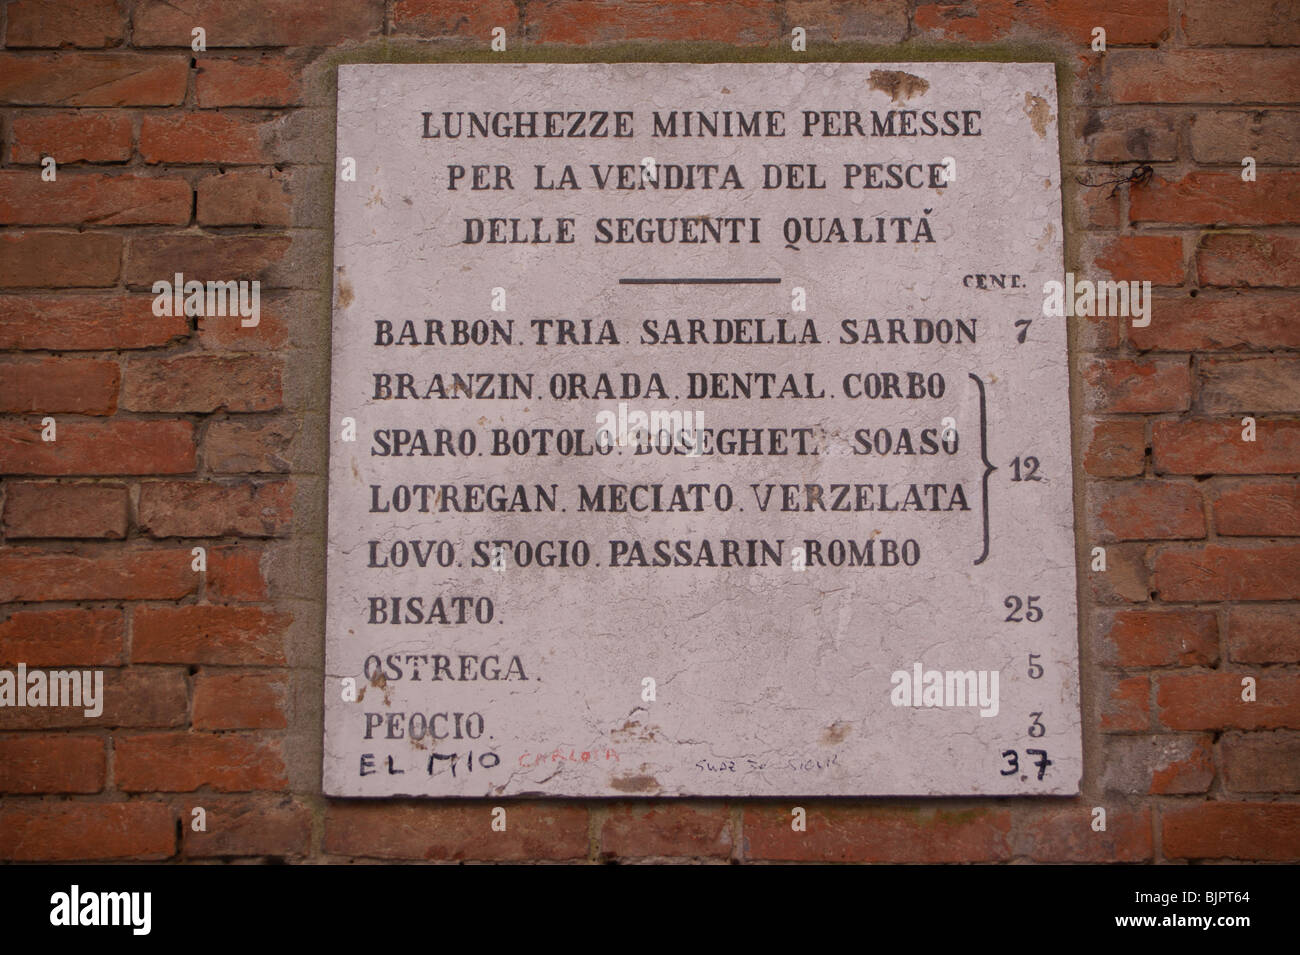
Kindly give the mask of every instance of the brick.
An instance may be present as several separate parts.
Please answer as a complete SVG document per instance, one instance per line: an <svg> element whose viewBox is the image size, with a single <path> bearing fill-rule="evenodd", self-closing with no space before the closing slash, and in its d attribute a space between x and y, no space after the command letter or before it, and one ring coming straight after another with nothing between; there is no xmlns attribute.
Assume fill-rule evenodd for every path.
<svg viewBox="0 0 1300 955"><path fill-rule="evenodd" d="M1217 0L1185 0L1182 6L1181 27L1188 43L1197 46L1244 46L1248 45L1275 46L1300 45L1300 19L1296 18L1294 8L1285 0L1237 0L1228 12Z"/></svg>
<svg viewBox="0 0 1300 955"><path fill-rule="evenodd" d="M110 360L63 358L48 358L34 361L10 362L0 360L0 412L44 415L66 413L93 415L110 415L116 410L120 373L117 362Z"/></svg>
<svg viewBox="0 0 1300 955"><path fill-rule="evenodd" d="M585 859L589 850L587 809L581 805L506 802L507 828L504 832L492 832L490 807L483 803L465 806L385 801L330 801L326 807L323 851L329 854L364 858L451 861L549 860L564 861Z"/></svg>
<svg viewBox="0 0 1300 955"><path fill-rule="evenodd" d="M1233 859L1255 861L1293 861L1300 856L1300 805L1275 803L1261 804L1232 803L1215 801L1183 808L1171 808L1162 812L1162 839L1164 856L1174 859Z"/></svg>
<svg viewBox="0 0 1300 955"><path fill-rule="evenodd" d="M1212 413L1227 412L1300 411L1300 358L1258 357L1239 359L1208 359L1199 363L1200 385L1199 392L1201 409Z"/></svg>
<svg viewBox="0 0 1300 955"><path fill-rule="evenodd" d="M729 858L732 850L728 808L722 806L670 803L666 804L612 804L600 825L600 851L604 858L645 858L662 857Z"/></svg>
<svg viewBox="0 0 1300 955"><path fill-rule="evenodd" d="M1258 664L1281 663L1300 663L1300 608L1291 605L1284 607L1233 607L1228 610L1228 653L1233 662Z"/></svg>
<svg viewBox="0 0 1300 955"><path fill-rule="evenodd" d="M1113 543L1106 546L1107 571L1090 573L1087 579L1088 592L1091 600L1096 604L1105 605L1147 602L1150 593L1149 574L1146 562L1146 546L1142 544Z"/></svg>
<svg viewBox="0 0 1300 955"><path fill-rule="evenodd" d="M1092 260L1096 268L1105 272L1110 279L1122 281L1148 281L1157 286L1182 285L1186 272L1183 259L1182 240L1179 236L1165 235L1120 236L1100 242L1092 239L1087 246L1093 250Z"/></svg>
<svg viewBox="0 0 1300 955"><path fill-rule="evenodd" d="M13 118L11 126L12 138L11 161L20 164L39 164L45 156L52 156L60 165L81 162L125 162L131 158L133 137L131 117L113 112L80 111L40 114L19 114Z"/></svg>
<svg viewBox="0 0 1300 955"><path fill-rule="evenodd" d="M38 171L0 170L0 225L184 225L189 222L192 199L190 185L181 179L150 178L121 174L62 174L53 182L43 182Z"/></svg>
<svg viewBox="0 0 1300 955"><path fill-rule="evenodd" d="M1239 793L1283 793L1292 794L1300 790L1300 736L1291 733L1273 732L1274 733L1226 734L1222 742L1224 784L1227 789Z"/></svg>
<svg viewBox="0 0 1300 955"><path fill-rule="evenodd" d="M1094 359L1083 368L1083 377L1088 386L1085 390L1086 407L1091 411L1122 413L1139 412L1144 413L1187 410L1191 403L1191 374L1187 361L1174 359L1139 361L1123 359Z"/></svg>
<svg viewBox="0 0 1300 955"><path fill-rule="evenodd" d="M1300 734L1278 730L1271 732L1230 732L1223 734L1220 747L1224 790L1239 793L1294 793L1300 789Z"/></svg>
<svg viewBox="0 0 1300 955"><path fill-rule="evenodd" d="M150 295L92 294L16 294L0 296L0 349L25 350L108 350L156 347L184 338L189 332L188 320L183 316L153 316Z"/></svg>
<svg viewBox="0 0 1300 955"><path fill-rule="evenodd" d="M1035 862L1118 863L1147 861L1153 857L1151 810L1128 811L1117 807L1107 808L1107 829L1103 832L1093 831L1091 807L1080 806L1072 809L1049 810L1030 817L1022 823L1024 840L1028 843L1025 854Z"/></svg>
<svg viewBox="0 0 1300 955"><path fill-rule="evenodd" d="M1110 50L1103 61L1104 86L1113 102L1234 104L1241 103L1261 103L1278 104L1300 102L1300 66L1291 52L1284 50L1253 51L1219 50L1214 51L1161 49L1157 51L1131 50Z"/></svg>
<svg viewBox="0 0 1300 955"><path fill-rule="evenodd" d="M1080 211L1080 219L1085 228L1101 230L1117 230L1120 225L1120 206L1118 196L1112 197L1108 194L1108 190L1088 189L1080 189L1077 193L1076 204ZM1096 323L1103 319L1103 316L1090 315L1082 317ZM1113 347L1114 341L1109 345Z"/></svg>
<svg viewBox="0 0 1300 955"><path fill-rule="evenodd" d="M14 0L7 7L5 45L10 48L68 46L86 48L100 48L117 45L124 40L125 16L121 0L63 0L55 4L46 0Z"/></svg>
<svg viewBox="0 0 1300 955"><path fill-rule="evenodd" d="M1300 472L1300 421L1263 419L1256 422L1256 441L1242 441L1243 428L1240 417L1227 420L1160 421L1153 425L1153 458L1157 472L1175 474L1273 474Z"/></svg>
<svg viewBox="0 0 1300 955"><path fill-rule="evenodd" d="M299 105L302 100L300 80L302 66L278 54L244 54L218 58L212 57L198 58L196 80L197 102L200 108L230 107L278 107Z"/></svg>
<svg viewBox="0 0 1300 955"><path fill-rule="evenodd" d="M1278 234L1242 233L1209 233L1201 238L1196 253L1196 266L1199 283L1204 286L1241 287L1300 287L1300 237Z"/></svg>
<svg viewBox="0 0 1300 955"><path fill-rule="evenodd" d="M162 802L138 802L120 803L42 803L0 808L0 858L16 862L46 862L112 860L161 860L173 855L176 844L176 822L172 810Z"/></svg>
<svg viewBox="0 0 1300 955"><path fill-rule="evenodd" d="M285 712L287 688L283 677L277 674L216 672L204 671L194 681L193 728L207 730L262 729L283 729L288 725Z"/></svg>
<svg viewBox="0 0 1300 955"><path fill-rule="evenodd" d="M859 804L807 808L806 832L793 832L789 806L746 806L744 813L744 858L757 860L841 862L984 862L1004 860L1012 855L1008 842L1012 815L1004 810L983 809L960 811L926 808L898 809Z"/></svg>
<svg viewBox="0 0 1300 955"><path fill-rule="evenodd" d="M1214 522L1217 533L1226 536L1262 536L1267 537L1300 536L1300 485L1294 482L1240 485L1216 488L1212 496Z"/></svg>
<svg viewBox="0 0 1300 955"><path fill-rule="evenodd" d="M195 471L194 427L190 422L155 420L144 421L111 419L107 421L57 421L57 440L49 442L41 441L39 420L0 421L0 471L12 475L69 475L186 474Z"/></svg>
<svg viewBox="0 0 1300 955"><path fill-rule="evenodd" d="M124 619L121 609L60 609L41 611L16 611L0 624L0 666L11 667L22 662L34 667L59 666L118 666L124 659Z"/></svg>
<svg viewBox="0 0 1300 955"><path fill-rule="evenodd" d="M1107 675L1102 677L1103 695L1100 729L1105 733L1144 732L1150 731L1150 681L1146 676L1122 677Z"/></svg>
<svg viewBox="0 0 1300 955"><path fill-rule="evenodd" d="M1207 735L1110 736L1105 741L1105 763L1102 779L1103 788L1108 792L1138 795L1187 795L1207 792L1215 779L1211 737Z"/></svg>
<svg viewBox="0 0 1300 955"><path fill-rule="evenodd" d="M175 106L183 102L188 80L189 56L127 53L84 53L18 54L0 53L0 104L25 106L115 107L132 106Z"/></svg>
<svg viewBox="0 0 1300 955"><path fill-rule="evenodd" d="M1300 545L1236 545L1212 544L1201 548L1189 549L1169 547L1162 550L1156 557L1152 585L1163 601L1181 601L1300 599Z"/></svg>
<svg viewBox="0 0 1300 955"><path fill-rule="evenodd" d="M1300 676L1291 673L1269 672L1259 675L1236 672L1210 672L1206 673L1171 673L1158 675L1156 693L1159 723L1172 730L1278 729L1300 729ZM1243 680L1247 676L1256 676L1256 700L1249 702L1242 700Z"/></svg>
<svg viewBox="0 0 1300 955"><path fill-rule="evenodd" d="M185 597L197 590L199 576L190 569L191 558L188 550L178 549L134 550L97 550L92 554L50 552L29 548L0 547L0 603L12 601L170 599Z"/></svg>
<svg viewBox="0 0 1300 955"><path fill-rule="evenodd" d="M229 352L276 351L284 348L289 342L288 323L292 315L301 314L312 307L290 293L269 295L264 292L260 294L258 322L257 326L247 327L224 316L196 316L196 320L199 340L203 348L216 352Z"/></svg>
<svg viewBox="0 0 1300 955"><path fill-rule="evenodd" d="M666 16L663 8L653 3L621 3L604 0L545 0L529 6L527 13L527 37L535 44L591 44L641 40L663 42L679 41L722 42L741 45L762 45L781 35L780 12L776 5L752 0L712 3L672 2L672 16Z"/></svg>
<svg viewBox="0 0 1300 955"><path fill-rule="evenodd" d="M217 547L210 550L206 594L210 600L225 602L243 602L262 601L269 598L269 590L260 566L264 553L261 549L235 546L231 547Z"/></svg>
<svg viewBox="0 0 1300 955"><path fill-rule="evenodd" d="M132 659L138 663L171 663L220 665L285 666L285 631L291 621L291 615L253 607L194 605L179 607L159 607L141 606L134 609Z"/></svg>
<svg viewBox="0 0 1300 955"><path fill-rule="evenodd" d="M1014 35L1047 36L1055 40L1063 36L1085 46L1091 44L1093 27L1105 27L1107 44L1155 44L1165 37L1169 27L1168 12L1164 7L1145 3L1134 4L1129 0L980 0L956 3L920 3L914 8L918 30L945 38L982 42Z"/></svg>
<svg viewBox="0 0 1300 955"><path fill-rule="evenodd" d="M1256 182L1244 182L1238 172L1191 172L1172 182L1156 175L1145 186L1135 186L1130 189L1130 222L1135 223L1160 223L1220 226L1293 224L1300 221L1300 173L1270 170Z"/></svg>
<svg viewBox="0 0 1300 955"><path fill-rule="evenodd" d="M210 424L203 442L203 456L206 467L213 472L222 474L245 473L282 473L290 470L290 447L299 427L294 420L246 422L237 420L218 420Z"/></svg>
<svg viewBox="0 0 1300 955"><path fill-rule="evenodd" d="M41 232L15 232L0 235L0 288L72 287L102 287L116 284L121 264L122 240L118 235Z"/></svg>
<svg viewBox="0 0 1300 955"><path fill-rule="evenodd" d="M147 163L230 164L255 164L271 162L266 141L268 134L265 124L258 120L219 113L146 114L141 121L139 147L141 156Z"/></svg>
<svg viewBox="0 0 1300 955"><path fill-rule="evenodd" d="M1198 163L1226 163L1238 168L1243 157L1252 156L1258 164L1300 164L1300 113L1283 110L1205 110L1198 110L1189 117L1190 140L1192 156Z"/></svg>
<svg viewBox="0 0 1300 955"><path fill-rule="evenodd" d="M281 362L277 358L253 356L186 355L174 358L139 358L129 361L124 374L122 406L133 411L162 412L211 412L215 411L250 412L275 410L281 406Z"/></svg>
<svg viewBox="0 0 1300 955"><path fill-rule="evenodd" d="M273 4L262 0L186 0L182 3L147 4L136 10L133 23L133 41L136 46L190 46L192 27L197 24L205 25L208 48L255 46L328 46L347 40L363 40L382 33L385 3L380 0L356 0L346 3L322 3L317 0L277 0Z"/></svg>
<svg viewBox="0 0 1300 955"><path fill-rule="evenodd" d="M159 279L171 281L175 272L182 272L189 279L204 281L257 280L268 269L282 259L292 243L288 236L223 236L215 237L186 234L132 238L124 278L127 285L149 288Z"/></svg>
<svg viewBox="0 0 1300 955"><path fill-rule="evenodd" d="M287 226L291 223L291 203L286 175L276 173L266 173L254 170L237 170L201 179L197 187L197 218L199 223L206 226L264 225Z"/></svg>
<svg viewBox="0 0 1300 955"><path fill-rule="evenodd" d="M1092 162L1121 164L1126 166L1131 163L1171 161L1179 158L1179 118L1173 114L1157 109L1122 107L1110 109L1096 109L1084 111L1076 124L1077 134L1082 143L1084 158ZM1105 198L1113 207L1118 207L1118 192L1113 200L1109 197L1110 187L1087 190L1088 194ZM1097 178L1116 178L1107 170L1097 170Z"/></svg>
<svg viewBox="0 0 1300 955"><path fill-rule="evenodd" d="M431 38L456 37L486 41L495 27L504 27L508 36L515 37L519 35L521 23L519 7L511 0L396 0L392 13L394 32Z"/></svg>
<svg viewBox="0 0 1300 955"><path fill-rule="evenodd" d="M154 537L221 537L225 536L258 537L282 536L288 532L292 516L292 485L284 482L254 484L223 485L206 482L148 483L141 486L139 509L141 530Z"/></svg>
<svg viewBox="0 0 1300 955"><path fill-rule="evenodd" d="M1300 348L1300 324L1291 319L1300 307L1300 296L1231 292L1211 295L1155 297L1152 306L1152 322L1145 328L1128 327L1128 337L1135 347L1142 350L1179 351L1204 351L1246 349Z"/></svg>
<svg viewBox="0 0 1300 955"><path fill-rule="evenodd" d="M787 0L783 18L785 23L803 26L807 31L807 39L812 43L845 42L897 43L905 40L908 32L908 4L902 0L875 0L866 4L855 0ZM788 43L789 30L784 35Z"/></svg>
<svg viewBox="0 0 1300 955"><path fill-rule="evenodd" d="M1099 614L1097 624L1100 637L1100 655L1104 665L1122 667L1209 666L1217 663L1219 656L1217 619L1213 612L1186 610L1140 610L1134 609Z"/></svg>
<svg viewBox="0 0 1300 955"><path fill-rule="evenodd" d="M210 734L174 732L148 735L117 737L114 746L114 770L118 789L128 792L190 792L205 786L220 792L242 792L280 789L287 784L280 742L250 734Z"/></svg>
<svg viewBox="0 0 1300 955"><path fill-rule="evenodd" d="M1107 541L1193 539L1206 537L1206 525L1201 495L1194 485L1163 481L1142 481L1100 486L1091 491L1102 529L1096 540Z"/></svg>
<svg viewBox="0 0 1300 955"><path fill-rule="evenodd" d="M0 737L0 793L15 794L59 793L94 793L102 791L106 777L106 759L104 741L98 737L57 734L29 734L21 736Z"/></svg>
<svg viewBox="0 0 1300 955"><path fill-rule="evenodd" d="M182 836L185 855L190 858L285 857L301 857L310 853L312 823L310 809L302 803L288 798L245 797L194 800L206 810L207 831L197 832L185 825ZM182 811L183 818L192 818L188 804Z"/></svg>
<svg viewBox="0 0 1300 955"><path fill-rule="evenodd" d="M6 539L39 538L124 538L127 530L128 504L127 489L120 485L86 484L65 484L14 482L7 485L4 506L4 526Z"/></svg>
<svg viewBox="0 0 1300 955"><path fill-rule="evenodd" d="M97 729L122 727L144 729L183 727L189 717L189 693L184 669L179 668L134 668L104 670L104 697L102 714L92 719L84 716L84 709L44 707L0 709L0 729L24 730L73 728L84 729L89 725Z"/></svg>
<svg viewBox="0 0 1300 955"><path fill-rule="evenodd" d="M1145 436L1145 423L1140 420L1103 420L1093 423L1088 445L1085 453L1084 466L1087 473L1095 477L1127 477L1141 474L1145 466L1146 441Z"/></svg>

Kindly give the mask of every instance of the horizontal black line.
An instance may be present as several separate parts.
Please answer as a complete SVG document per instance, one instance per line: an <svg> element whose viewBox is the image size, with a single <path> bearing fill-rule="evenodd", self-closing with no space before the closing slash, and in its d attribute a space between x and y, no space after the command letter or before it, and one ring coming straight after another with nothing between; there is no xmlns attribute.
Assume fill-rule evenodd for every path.
<svg viewBox="0 0 1300 955"><path fill-rule="evenodd" d="M670 277L668 278L619 278L619 284L634 285L685 284L780 284L781 278L751 277L706 277L702 278L682 277Z"/></svg>

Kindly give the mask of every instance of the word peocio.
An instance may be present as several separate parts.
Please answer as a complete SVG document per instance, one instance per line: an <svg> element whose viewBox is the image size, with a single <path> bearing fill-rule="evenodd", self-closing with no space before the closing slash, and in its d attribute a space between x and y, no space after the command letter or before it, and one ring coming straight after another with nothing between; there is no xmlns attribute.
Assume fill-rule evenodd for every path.
<svg viewBox="0 0 1300 955"><path fill-rule="evenodd" d="M153 283L152 290L155 296L152 308L154 316L197 316L212 317L241 316L241 327L256 327L260 322L260 281L186 281L182 273L176 273L172 282L160 280Z"/></svg>
<svg viewBox="0 0 1300 955"><path fill-rule="evenodd" d="M0 707L84 707L83 713L86 718L98 718L103 712L103 671L28 670L25 664L19 662L16 674L7 670L0 670Z"/></svg>

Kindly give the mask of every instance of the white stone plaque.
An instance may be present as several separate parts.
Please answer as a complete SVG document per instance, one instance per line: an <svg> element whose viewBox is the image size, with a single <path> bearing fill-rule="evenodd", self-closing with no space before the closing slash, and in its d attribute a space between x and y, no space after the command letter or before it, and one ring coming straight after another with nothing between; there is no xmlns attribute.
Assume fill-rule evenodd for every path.
<svg viewBox="0 0 1300 955"><path fill-rule="evenodd" d="M339 67L323 790L335 796L1025 795L1077 793L1081 766L1066 319L1044 317L1044 283L1063 278L1054 67L1046 63L657 64L355 65Z"/></svg>

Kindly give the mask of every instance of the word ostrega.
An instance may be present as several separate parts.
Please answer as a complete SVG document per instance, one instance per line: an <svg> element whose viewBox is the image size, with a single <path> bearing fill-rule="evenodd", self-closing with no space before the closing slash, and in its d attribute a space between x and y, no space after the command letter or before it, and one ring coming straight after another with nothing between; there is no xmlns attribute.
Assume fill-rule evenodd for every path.
<svg viewBox="0 0 1300 955"><path fill-rule="evenodd" d="M212 317L241 316L241 327L256 327L260 322L260 281L186 281L182 273L176 273L172 282L161 280L155 282L152 287L155 297L152 308L154 316L197 316Z"/></svg>
<svg viewBox="0 0 1300 955"><path fill-rule="evenodd" d="M19 662L16 673L0 669L0 707L84 707L83 714L88 718L98 718L103 710L103 671L28 670L25 664Z"/></svg>

